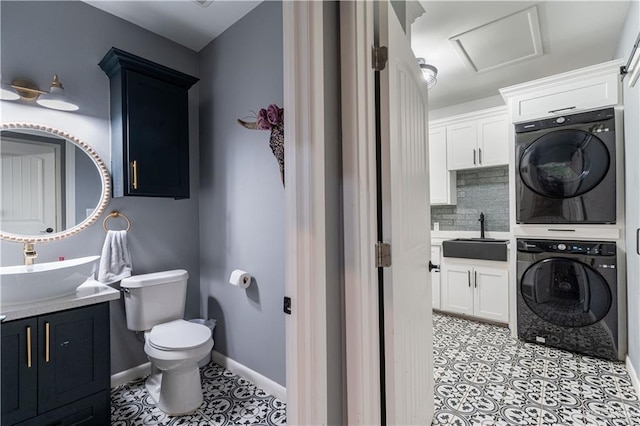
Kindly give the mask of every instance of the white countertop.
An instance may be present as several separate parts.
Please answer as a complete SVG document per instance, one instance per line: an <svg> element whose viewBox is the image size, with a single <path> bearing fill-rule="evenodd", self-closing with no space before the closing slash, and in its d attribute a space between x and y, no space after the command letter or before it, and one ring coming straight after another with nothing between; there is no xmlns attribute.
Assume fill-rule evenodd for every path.
<svg viewBox="0 0 640 426"><path fill-rule="evenodd" d="M5 315L4 322L54 312L120 299L120 291L94 280L88 280L78 287L75 294L64 296L59 298L46 300L30 303L26 303L7 305L0 305L0 314Z"/></svg>

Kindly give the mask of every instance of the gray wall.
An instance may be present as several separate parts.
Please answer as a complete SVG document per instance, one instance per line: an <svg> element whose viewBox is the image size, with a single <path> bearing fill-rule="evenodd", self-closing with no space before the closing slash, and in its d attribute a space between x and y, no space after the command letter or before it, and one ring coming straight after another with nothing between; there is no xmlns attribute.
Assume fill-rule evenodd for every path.
<svg viewBox="0 0 640 426"><path fill-rule="evenodd" d="M457 172L457 206L431 206L431 216L432 230L434 222L439 222L440 230L447 231L480 231L480 225L478 221L481 212L485 213L485 231L509 231L508 166L495 167L477 170L466 170Z"/></svg>
<svg viewBox="0 0 640 426"><path fill-rule="evenodd" d="M252 113L273 103L283 106L282 4L278 2L264 2L227 30L201 51L200 116L201 185L200 202L200 261L203 310L218 321L215 333L215 350L285 386L285 327L282 305L284 293L285 205L284 192L277 163L269 148L269 131L244 129L235 122L238 117L251 119ZM244 269L254 276L250 288L243 290L227 283L233 269Z"/></svg>
<svg viewBox="0 0 640 426"><path fill-rule="evenodd" d="M640 226L640 172L638 168L640 161L640 82L633 88L628 88L628 77L623 81L625 154L626 194L626 232L627 254L627 288L628 310L628 354L637 374L640 374L640 305L640 257L636 252L636 231ZM620 42L615 57L628 60L631 49L640 31L640 2L634 0L630 5L628 17L622 30Z"/></svg>
<svg viewBox="0 0 640 426"><path fill-rule="evenodd" d="M28 78L47 90L54 73L58 73L67 93L80 107L80 111L68 113L12 102L0 102L2 121L29 121L54 126L75 135L93 147L109 166L110 160L109 102L109 80L97 65L109 48L114 46L189 74L198 76L198 55L192 51L81 2L21 2L1 1L1 80L8 83L17 78ZM130 197L111 200L106 212L119 209L130 218L132 225L129 240L135 274L177 268L187 269L190 276L186 317L200 316L199 301L198 165L198 85L190 90L190 138L191 198L187 200L157 199ZM126 327L122 303L111 301L111 332L112 374L146 362L143 345ZM36 245L40 262L57 260L59 255L69 258L100 254L105 235L100 221L83 232L62 241ZM21 245L2 241L0 245L2 265L22 263Z"/></svg>

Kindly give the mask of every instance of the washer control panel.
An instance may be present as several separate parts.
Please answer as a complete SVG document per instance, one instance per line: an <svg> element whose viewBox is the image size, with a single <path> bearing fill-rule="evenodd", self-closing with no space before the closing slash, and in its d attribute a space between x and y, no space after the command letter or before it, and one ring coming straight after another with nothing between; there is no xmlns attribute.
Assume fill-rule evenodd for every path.
<svg viewBox="0 0 640 426"><path fill-rule="evenodd" d="M541 253L553 253L576 254L596 256L615 256L617 252L615 243L609 242L576 241L538 240L528 240L518 239L517 242L518 252Z"/></svg>

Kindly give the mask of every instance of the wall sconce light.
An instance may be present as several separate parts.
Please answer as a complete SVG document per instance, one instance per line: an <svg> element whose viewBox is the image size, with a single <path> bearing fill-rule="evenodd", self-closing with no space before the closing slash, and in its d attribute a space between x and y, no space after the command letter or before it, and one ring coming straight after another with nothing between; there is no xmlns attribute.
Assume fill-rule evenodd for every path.
<svg viewBox="0 0 640 426"><path fill-rule="evenodd" d="M14 80L9 88L7 84L2 84L2 89L0 99L5 100L15 100L19 99L31 101L35 100L38 104L44 107L64 111L75 111L79 109L77 105L68 100L65 96L63 87L58 78L57 74L54 74L49 92L40 90L36 84L28 80L24 79Z"/></svg>
<svg viewBox="0 0 640 426"><path fill-rule="evenodd" d="M425 58L417 58L418 62L423 74L424 79L427 83L427 89L431 89L437 82L437 77L438 69L434 66L426 63Z"/></svg>

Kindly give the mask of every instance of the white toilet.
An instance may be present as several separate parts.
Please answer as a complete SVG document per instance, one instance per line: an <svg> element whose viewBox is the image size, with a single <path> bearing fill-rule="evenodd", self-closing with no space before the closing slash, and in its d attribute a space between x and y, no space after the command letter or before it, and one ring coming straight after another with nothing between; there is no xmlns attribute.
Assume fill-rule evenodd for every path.
<svg viewBox="0 0 640 426"><path fill-rule="evenodd" d="M125 306L128 329L135 331L144 331L145 343L144 349L151 363L151 374L146 382L146 387L158 408L170 415L179 415L191 413L199 407L203 400L198 361L211 352L213 345L211 330L205 325L188 322L183 319L185 306L188 275L186 270L172 270L129 277L122 280L121 285L125 294Z"/></svg>

